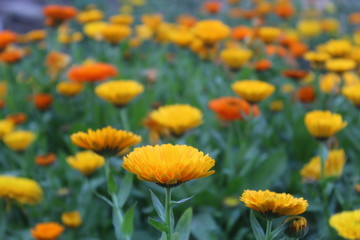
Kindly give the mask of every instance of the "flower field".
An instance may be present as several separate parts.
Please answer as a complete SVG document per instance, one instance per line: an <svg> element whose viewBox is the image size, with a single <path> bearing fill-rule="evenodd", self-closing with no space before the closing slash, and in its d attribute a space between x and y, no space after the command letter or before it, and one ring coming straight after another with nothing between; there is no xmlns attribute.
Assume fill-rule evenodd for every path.
<svg viewBox="0 0 360 240"><path fill-rule="evenodd" d="M360 76L360 5L352 1L251 0L177 1L123 0L115 6L99 0L90 1L76 0L70 5L47 4L42 10L45 27L22 33L7 28L0 31L0 240L153 240L230 240L343 239L360 240Z"/></svg>

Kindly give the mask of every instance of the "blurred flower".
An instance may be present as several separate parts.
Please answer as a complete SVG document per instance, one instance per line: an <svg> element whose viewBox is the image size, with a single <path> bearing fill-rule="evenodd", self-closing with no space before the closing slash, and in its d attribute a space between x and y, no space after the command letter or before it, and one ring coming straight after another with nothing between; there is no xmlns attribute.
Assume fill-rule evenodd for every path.
<svg viewBox="0 0 360 240"><path fill-rule="evenodd" d="M72 228L76 228L82 225L82 219L80 213L78 211L74 211L72 212L66 212L62 213L61 218L62 223L66 226Z"/></svg>
<svg viewBox="0 0 360 240"><path fill-rule="evenodd" d="M224 205L228 207L233 207L231 208L238 206L240 203L239 199L236 197L226 197L223 201Z"/></svg>
<svg viewBox="0 0 360 240"><path fill-rule="evenodd" d="M354 188L357 194L360 194L360 184L355 184Z"/></svg>
<svg viewBox="0 0 360 240"><path fill-rule="evenodd" d="M33 205L42 202L43 196L43 191L39 184L35 181L31 179L16 177L12 176L0 175L0 197L6 200L10 200L15 201L21 204L26 204ZM25 158L21 160L26 160Z"/></svg>
<svg viewBox="0 0 360 240"><path fill-rule="evenodd" d="M331 40L326 43L324 47L324 50L333 57L337 58L342 57L344 57L350 53L352 47L350 42L346 40L338 39L340 40Z"/></svg>
<svg viewBox="0 0 360 240"><path fill-rule="evenodd" d="M344 72L353 70L356 66L356 62L354 60L342 58L338 58L336 59L330 59L326 61L326 65L325 65L327 70L330 71L340 74L344 73Z"/></svg>
<svg viewBox="0 0 360 240"><path fill-rule="evenodd" d="M112 24L121 25L128 25L128 26L132 24L134 20L134 17L132 15L128 14L118 14L120 15L115 15L110 17L110 21Z"/></svg>
<svg viewBox="0 0 360 240"><path fill-rule="evenodd" d="M269 107L272 112L279 112L283 110L284 106L284 102L281 100L275 100L271 102Z"/></svg>
<svg viewBox="0 0 360 240"><path fill-rule="evenodd" d="M160 26L163 20L163 16L160 14L145 14L141 16L141 20L143 24L150 28L150 29L154 31L155 30Z"/></svg>
<svg viewBox="0 0 360 240"><path fill-rule="evenodd" d="M322 31L325 32L334 34L338 32L339 32L340 27L340 23L337 19L333 18L326 18L328 19L323 19L321 22Z"/></svg>
<svg viewBox="0 0 360 240"><path fill-rule="evenodd" d="M7 82L5 81L0 81L0 98L4 98L6 96L7 90Z"/></svg>
<svg viewBox="0 0 360 240"><path fill-rule="evenodd" d="M178 30L173 30L169 35L169 40L174 43L181 47L184 47L189 45L192 41L194 37L192 33L189 30L185 29L180 29Z"/></svg>
<svg viewBox="0 0 360 240"><path fill-rule="evenodd" d="M245 26L237 26L233 28L231 33L231 37L236 40L243 40L251 36L253 32L249 27Z"/></svg>
<svg viewBox="0 0 360 240"><path fill-rule="evenodd" d="M64 197L68 196L71 192L70 192L69 188L61 188L56 191L56 196L60 197Z"/></svg>
<svg viewBox="0 0 360 240"><path fill-rule="evenodd" d="M357 85L351 85L343 87L342 92L343 96L353 103L356 107L360 107L360 84L355 84Z"/></svg>
<svg viewBox="0 0 360 240"><path fill-rule="evenodd" d="M32 100L34 101L35 106L38 110L43 111L47 110L52 104L53 100L53 98L51 94L44 93L40 93L38 94L34 94L36 95L32 96Z"/></svg>
<svg viewBox="0 0 360 240"><path fill-rule="evenodd" d="M246 49L236 48L228 48L221 51L220 56L221 59L224 63L227 66L232 70L236 70L240 69L243 65L249 61L253 54L252 51Z"/></svg>
<svg viewBox="0 0 360 240"><path fill-rule="evenodd" d="M82 148L91 150L101 155L115 155L120 154L125 151L130 147L137 144L141 142L141 136L122 130L118 130L109 126L101 129L94 130L88 129L87 133L85 132L78 132L71 135L71 141L76 145Z"/></svg>
<svg viewBox="0 0 360 240"><path fill-rule="evenodd" d="M19 61L23 58L24 54L24 52L22 49L13 47L7 47L4 51L0 53L0 63L3 62L8 63L6 64L11 64L15 63Z"/></svg>
<svg viewBox="0 0 360 240"><path fill-rule="evenodd" d="M15 33L9 30L2 30L4 31L0 31L0 50L6 48L8 45L17 41L18 35Z"/></svg>
<svg viewBox="0 0 360 240"><path fill-rule="evenodd" d="M29 42L36 42L41 41L46 39L47 34L46 30L40 29L38 30L33 30L28 32L25 36L26 41Z"/></svg>
<svg viewBox="0 0 360 240"><path fill-rule="evenodd" d="M51 165L55 162L56 158L56 155L53 153L49 153L44 155L39 155L35 157L35 163L40 166L47 166Z"/></svg>
<svg viewBox="0 0 360 240"><path fill-rule="evenodd" d="M222 97L220 98L214 99L210 101L208 105L210 109L216 113L221 120L230 121L238 120L242 120L249 116L250 115L255 116L259 116L260 114L259 108L256 106L252 106L246 101L242 99L235 97Z"/></svg>
<svg viewBox="0 0 360 240"><path fill-rule="evenodd" d="M273 27L261 27L258 31L258 36L263 42L267 44L272 43L278 40L280 36L281 32L280 29Z"/></svg>
<svg viewBox="0 0 360 240"><path fill-rule="evenodd" d="M75 17L77 13L77 9L71 6L59 5L48 5L43 8L43 13L46 18L46 24L49 26L54 26L58 24L60 24L69 20Z"/></svg>
<svg viewBox="0 0 360 240"><path fill-rule="evenodd" d="M285 70L281 73L286 77L291 78L293 80L300 81L304 79L308 74L308 71L304 70L290 69L289 70Z"/></svg>
<svg viewBox="0 0 360 240"><path fill-rule="evenodd" d="M324 52L308 52L304 55L304 59L308 61L312 64L312 67L317 68L322 68L322 67L326 61L330 59L330 55Z"/></svg>
<svg viewBox="0 0 360 240"><path fill-rule="evenodd" d="M193 27L196 24L197 20L196 18L190 15L180 15L177 19L177 23L180 25L189 29Z"/></svg>
<svg viewBox="0 0 360 240"><path fill-rule="evenodd" d="M55 51L52 51L47 54L45 62L45 66L47 67L50 74L56 74L56 76L59 72L60 71L66 68L69 64L71 60L70 56L67 54Z"/></svg>
<svg viewBox="0 0 360 240"><path fill-rule="evenodd" d="M12 124L18 125L23 123L26 122L27 118L27 115L24 113L13 113L15 114L10 114L6 116L6 120L9 120L14 123ZM1 136L0 138L1 140Z"/></svg>
<svg viewBox="0 0 360 240"><path fill-rule="evenodd" d="M226 38L230 35L230 28L222 22L218 20L203 20L196 23L192 30L193 30L194 35L195 35L201 39L205 44L206 45L210 45L210 46Z"/></svg>
<svg viewBox="0 0 360 240"><path fill-rule="evenodd" d="M348 17L349 23L354 24L360 24L360 12L354 12L348 15Z"/></svg>
<svg viewBox="0 0 360 240"><path fill-rule="evenodd" d="M349 211L345 211L335 214L330 217L329 222L330 226L334 228L337 231L338 235L346 239L357 240L355 239L360 239L359 223L360 219L360 209L356 209L358 210Z"/></svg>
<svg viewBox="0 0 360 240"><path fill-rule="evenodd" d="M214 0L216 1L206 1L204 2L202 7L204 11L208 13L209 14L217 14L221 9L222 5L221 1L220 1Z"/></svg>
<svg viewBox="0 0 360 240"><path fill-rule="evenodd" d="M264 71L269 70L272 66L272 64L270 60L266 59L264 59L257 61L255 64L255 70L258 71Z"/></svg>
<svg viewBox="0 0 360 240"><path fill-rule="evenodd" d="M96 40L101 40L102 34L103 29L108 25L108 23L100 21L95 21L97 22L91 22L84 25L83 30L83 31L88 37L93 38Z"/></svg>
<svg viewBox="0 0 360 240"><path fill-rule="evenodd" d="M61 225L55 222L47 222L45 223L40 223L36 224L34 228L31 229L31 233L32 237L36 240L55 240L59 238L63 232L64 231L64 227Z"/></svg>
<svg viewBox="0 0 360 240"><path fill-rule="evenodd" d="M98 9L94 8L89 8L91 9L88 9L79 13L77 16L77 21L83 24L85 24L91 22L99 21L103 19L104 17L104 16L103 12Z"/></svg>
<svg viewBox="0 0 360 240"><path fill-rule="evenodd" d="M294 85L290 84L283 84L281 87L281 91L286 94L288 94L294 92L295 89Z"/></svg>
<svg viewBox="0 0 360 240"><path fill-rule="evenodd" d="M153 36L153 32L148 26L144 25L137 25L135 28L136 35L139 39L143 40L147 40L151 38Z"/></svg>
<svg viewBox="0 0 360 240"><path fill-rule="evenodd" d="M30 131L18 130L13 132L12 132L4 136L3 139L4 143L11 149L15 151L20 151L18 152L24 151L30 146L35 139L35 134L32 132Z"/></svg>
<svg viewBox="0 0 360 240"><path fill-rule="evenodd" d="M90 175L105 164L105 159L101 156L91 151L81 151L83 152L78 152L75 156L71 156L67 157L67 161L70 166L75 169L79 171L84 175L86 176Z"/></svg>
<svg viewBox="0 0 360 240"><path fill-rule="evenodd" d="M304 122L310 134L317 139L321 140L326 139L334 135L339 131L346 127L348 122L344 122L341 115L333 113L329 111L325 111L315 110L314 111L308 112L305 116Z"/></svg>
<svg viewBox="0 0 360 240"><path fill-rule="evenodd" d="M308 46L306 44L299 42L295 42L289 45L289 51L292 56L296 58L299 58L303 56L308 50Z"/></svg>
<svg viewBox="0 0 360 240"><path fill-rule="evenodd" d="M249 103L254 104L259 102L269 97L275 90L275 86L266 82L261 81L257 80L241 80L232 84L232 89L235 93L249 102Z"/></svg>
<svg viewBox="0 0 360 240"><path fill-rule="evenodd" d="M271 219L291 215L297 215L305 212L308 206L308 202L302 198L296 198L289 194L283 193L278 193L272 192L268 190L263 191L261 190L257 191L251 190L245 190L242 195L240 199L245 205L245 206L253 209L259 213L267 219Z"/></svg>
<svg viewBox="0 0 360 240"><path fill-rule="evenodd" d="M150 118L152 117L148 116L143 120L143 124L149 131L149 140L152 145L158 144L161 136L168 136L170 135L169 130L158 123L152 119Z"/></svg>
<svg viewBox="0 0 360 240"><path fill-rule="evenodd" d="M68 74L68 78L72 81L81 83L90 82L104 81L111 77L114 77L119 74L117 68L113 65L105 63L97 62L86 62L82 65L74 66L69 70Z"/></svg>
<svg viewBox="0 0 360 240"><path fill-rule="evenodd" d="M273 3L271 3L265 0L260 0L262 1L258 1L255 7L256 14L260 17L259 20L264 17L268 14L273 10Z"/></svg>
<svg viewBox="0 0 360 240"><path fill-rule="evenodd" d="M300 102L305 103L311 103L315 100L316 96L315 94L315 90L313 86L303 86L299 88L297 92L297 97Z"/></svg>
<svg viewBox="0 0 360 240"><path fill-rule="evenodd" d="M5 119L4 120L0 120L0 139L3 139L3 137L12 132L14 128L14 124L11 120Z"/></svg>
<svg viewBox="0 0 360 240"><path fill-rule="evenodd" d="M266 53L268 56L279 55L277 56L285 57L285 56L287 53L286 49L284 47L277 45L267 45L266 48Z"/></svg>
<svg viewBox="0 0 360 240"><path fill-rule="evenodd" d="M292 238L298 238L298 239L302 238L307 234L309 229L308 224L306 218L299 216L292 216L294 217L289 217L285 219L284 223L289 223L288 227L286 228L284 232L287 237Z"/></svg>
<svg viewBox="0 0 360 240"><path fill-rule="evenodd" d="M291 17L295 14L295 9L291 1L285 0L279 0L275 3L274 10L274 11L279 18L283 19L287 19Z"/></svg>
<svg viewBox="0 0 360 240"><path fill-rule="evenodd" d="M297 27L298 30L302 36L310 38L317 37L321 32L321 25L319 21L310 19L299 20Z"/></svg>
<svg viewBox="0 0 360 240"><path fill-rule="evenodd" d="M177 186L187 181L205 177L212 175L215 171L210 169L215 165L215 161L207 155L190 146L183 145L179 145L163 144L165 145L147 146L136 148L124 158L123 166L126 170L135 174L140 180L153 182L161 186L169 188Z"/></svg>
<svg viewBox="0 0 360 240"><path fill-rule="evenodd" d="M184 104L175 104L173 105L163 106L157 109L158 110L153 110L150 114L150 118L165 128L169 129L170 133L176 136L182 136L183 134L191 129L196 127L202 124L202 112L197 108Z"/></svg>
<svg viewBox="0 0 360 240"><path fill-rule="evenodd" d="M114 45L119 43L121 41L130 36L131 32L131 28L126 25L118 25L110 24L112 25L107 25L102 28L101 33L102 36L104 40Z"/></svg>
<svg viewBox="0 0 360 240"><path fill-rule="evenodd" d="M84 86L82 83L74 82L64 82L57 83L56 90L60 95L67 97L72 97L77 95L83 90Z"/></svg>

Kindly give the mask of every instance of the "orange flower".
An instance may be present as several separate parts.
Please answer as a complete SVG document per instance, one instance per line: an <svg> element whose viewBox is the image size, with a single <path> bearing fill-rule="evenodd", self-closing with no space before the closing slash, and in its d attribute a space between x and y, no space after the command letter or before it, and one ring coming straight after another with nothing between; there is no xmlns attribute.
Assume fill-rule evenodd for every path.
<svg viewBox="0 0 360 240"><path fill-rule="evenodd" d="M49 26L53 26L57 24L62 23L71 19L75 17L77 13L77 9L71 6L55 5L48 5L43 8L43 14L44 14L46 18L46 22Z"/></svg>
<svg viewBox="0 0 360 240"><path fill-rule="evenodd" d="M205 11L206 12L210 14L217 14L221 9L221 2L219 1L207 1L203 3L203 8Z"/></svg>
<svg viewBox="0 0 360 240"><path fill-rule="evenodd" d="M245 100L240 98L234 97L223 97L209 101L209 108L217 114L220 119L227 121L242 120L251 114L254 116L259 116L260 112L257 106L253 106L253 107Z"/></svg>
<svg viewBox="0 0 360 240"><path fill-rule="evenodd" d="M267 45L266 48L266 52L268 56L271 56L275 54L281 56L285 56L286 54L286 49L280 46L271 45Z"/></svg>
<svg viewBox="0 0 360 240"><path fill-rule="evenodd" d="M262 60L261 60L255 63L255 69L258 71L264 71L270 69L272 66L272 64L270 60L264 59Z"/></svg>
<svg viewBox="0 0 360 240"><path fill-rule="evenodd" d="M35 157L35 163L40 166L48 166L54 163L56 159L56 155L53 153L49 153L44 155L39 155Z"/></svg>
<svg viewBox="0 0 360 240"><path fill-rule="evenodd" d="M33 102L34 100L35 105L38 110L43 111L49 108L51 105L53 101L53 98L51 94L41 93L40 94L36 94L36 95L32 97Z"/></svg>
<svg viewBox="0 0 360 240"><path fill-rule="evenodd" d="M283 71L283 76L290 78L294 80L301 80L305 78L308 74L309 73L305 70L287 70Z"/></svg>
<svg viewBox="0 0 360 240"><path fill-rule="evenodd" d="M18 35L15 33L11 31L7 30L2 30L4 31L0 31L0 49L2 49L9 45L10 44L17 41Z"/></svg>
<svg viewBox="0 0 360 240"><path fill-rule="evenodd" d="M142 15L141 19L142 23L148 27L153 30L157 29L161 24L163 19L163 16L160 14L144 14L146 15Z"/></svg>
<svg viewBox="0 0 360 240"><path fill-rule="evenodd" d="M304 87L300 87L297 92L297 98L303 103L310 103L314 101L316 97L314 87L312 86L302 86Z"/></svg>
<svg viewBox="0 0 360 240"><path fill-rule="evenodd" d="M15 63L21 60L23 56L23 51L19 50L21 49L11 48L9 48L4 51L5 52L0 53L0 62L4 62L10 64Z"/></svg>
<svg viewBox="0 0 360 240"><path fill-rule="evenodd" d="M356 12L349 15L349 22L352 24L359 24L360 22L360 12Z"/></svg>
<svg viewBox="0 0 360 240"><path fill-rule="evenodd" d="M236 40L243 40L248 37L252 35L252 31L249 27L243 26L236 26L238 27L234 27L231 34L231 37Z"/></svg>
<svg viewBox="0 0 360 240"><path fill-rule="evenodd" d="M294 7L290 1L286 0L281 0L275 5L274 10L276 14L279 18L286 19L291 17L294 15L295 11Z"/></svg>
<svg viewBox="0 0 360 240"><path fill-rule="evenodd" d="M16 125L18 125L22 123L26 122L27 118L27 115L24 113L16 113L12 114L7 115L7 117L5 118L11 121Z"/></svg>
<svg viewBox="0 0 360 240"><path fill-rule="evenodd" d="M97 63L87 63L80 66L74 66L69 70L68 74L68 78L73 81L82 83L83 82L92 82L103 81L111 77L114 77L119 74L115 66L110 64L104 63L99 63L101 62Z"/></svg>
<svg viewBox="0 0 360 240"><path fill-rule="evenodd" d="M55 240L60 237L60 236L64 230L64 227L61 225L55 222L48 222L44 223L37 223L33 229L31 229L31 233L32 237L36 240Z"/></svg>
<svg viewBox="0 0 360 240"><path fill-rule="evenodd" d="M295 43L290 44L289 48L291 55L297 58L302 57L308 50L308 46L306 44L298 42L293 42Z"/></svg>
<svg viewBox="0 0 360 240"><path fill-rule="evenodd" d="M71 59L70 56L64 53L59 52L55 51L52 51L48 53L46 57L45 64L47 67L49 72L55 74L59 71L67 67L70 62Z"/></svg>

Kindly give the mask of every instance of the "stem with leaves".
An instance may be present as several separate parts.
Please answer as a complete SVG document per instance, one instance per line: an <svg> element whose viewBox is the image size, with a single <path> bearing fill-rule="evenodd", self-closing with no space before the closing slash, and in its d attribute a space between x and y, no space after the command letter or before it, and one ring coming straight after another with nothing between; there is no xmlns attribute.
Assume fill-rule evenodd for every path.
<svg viewBox="0 0 360 240"><path fill-rule="evenodd" d="M172 212L171 205L171 188L166 187L165 190L165 219L168 229L168 230L166 234L167 236L167 240L173 240L173 233L172 224L173 226L171 219Z"/></svg>

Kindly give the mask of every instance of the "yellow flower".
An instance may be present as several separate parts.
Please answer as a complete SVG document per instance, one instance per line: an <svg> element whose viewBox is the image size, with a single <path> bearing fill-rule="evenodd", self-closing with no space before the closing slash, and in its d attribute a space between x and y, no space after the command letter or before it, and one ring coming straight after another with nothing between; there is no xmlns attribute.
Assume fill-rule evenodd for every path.
<svg viewBox="0 0 360 240"><path fill-rule="evenodd" d="M0 120L0 139L3 139L4 136L12 132L14 128L14 123L12 121L5 119L4 120Z"/></svg>
<svg viewBox="0 0 360 240"><path fill-rule="evenodd" d="M340 58L336 58L338 59L330 59L327 61L326 62L326 69L333 72L340 74L344 73L344 72L352 70L356 67L356 63L354 60L350 59Z"/></svg>
<svg viewBox="0 0 360 240"><path fill-rule="evenodd" d="M146 25L138 25L135 27L135 31L137 36L138 37L142 40L146 40L151 38L153 36L153 32L151 28L150 28Z"/></svg>
<svg viewBox="0 0 360 240"><path fill-rule="evenodd" d="M85 24L91 22L99 21L104 18L104 16L103 12L95 8L87 10L86 10L79 13L77 17L77 19L80 23Z"/></svg>
<svg viewBox="0 0 360 240"><path fill-rule="evenodd" d="M356 209L358 210L348 211L344 211L340 213L335 214L330 217L329 222L330 226L334 228L337 231L338 235L346 239L356 240L360 239L360 209Z"/></svg>
<svg viewBox="0 0 360 240"><path fill-rule="evenodd" d="M97 22L93 22L85 24L83 30L85 34L89 37L94 38L97 40L98 40L101 38L103 29L108 25L108 23L100 21L95 21Z"/></svg>
<svg viewBox="0 0 360 240"><path fill-rule="evenodd" d="M350 42L346 40L341 40L332 40L328 41L325 45L324 50L328 53L333 57L343 57L347 55L350 51L352 47Z"/></svg>
<svg viewBox="0 0 360 240"><path fill-rule="evenodd" d="M193 33L205 43L205 45L212 45L226 38L230 35L231 29L226 25L222 22L218 20L201 20L203 21L198 21L193 28Z"/></svg>
<svg viewBox="0 0 360 240"><path fill-rule="evenodd" d="M327 158L325 162L325 166L324 173L325 177L337 177L341 176L346 159L345 153L343 149L338 149L340 150L331 150L329 153ZM308 163L302 168L300 173L304 181L317 181L320 179L321 173L321 158L320 156L316 156L311 159L309 163Z"/></svg>
<svg viewBox="0 0 360 240"><path fill-rule="evenodd" d="M360 47L356 46L357 47L352 47L347 57L350 59L354 60L357 63L355 64L359 64L360 62Z"/></svg>
<svg viewBox="0 0 360 240"><path fill-rule="evenodd" d="M103 157L91 151L81 151L83 152L78 152L75 156L71 156L67 157L67 161L70 166L75 169L79 171L84 175L90 175L95 171L100 168L104 165L105 161Z"/></svg>
<svg viewBox="0 0 360 240"><path fill-rule="evenodd" d="M25 131L19 130L8 134L3 138L4 143L10 148L15 151L23 151L25 150L31 145L35 138L35 134L34 133L30 131Z"/></svg>
<svg viewBox="0 0 360 240"><path fill-rule="evenodd" d="M236 81L236 82L232 84L232 90L238 95L246 100L250 103L254 104L259 102L267 98L271 95L272 95L275 90L275 86L266 82L261 81L257 80L242 80L240 81Z"/></svg>
<svg viewBox="0 0 360 240"><path fill-rule="evenodd" d="M131 80L119 80L115 81L110 81L103 83L96 87L95 91L96 95L105 100L110 102L116 106L118 107L122 107L126 105L137 96L142 93L144 89L143 85L135 81Z"/></svg>
<svg viewBox="0 0 360 240"><path fill-rule="evenodd" d="M306 218L299 216L292 216L294 217L290 217L286 218L284 222L286 223L290 223L284 232L287 237L291 238L295 238L299 239L304 237L308 232L309 229L308 224Z"/></svg>
<svg viewBox="0 0 360 240"><path fill-rule="evenodd" d="M111 24L113 25L107 25L101 30L102 38L112 44L116 44L123 40L131 35L131 28L125 25L117 25Z"/></svg>
<svg viewBox="0 0 360 240"><path fill-rule="evenodd" d="M280 29L273 27L262 27L259 29L258 36L263 42L267 43L271 43L277 41L281 33Z"/></svg>
<svg viewBox="0 0 360 240"><path fill-rule="evenodd" d="M190 180L206 177L212 175L215 171L210 169L215 165L215 161L207 155L190 146L165 144L166 145L146 146L136 149L131 153L124 157L123 167L128 171L134 173L141 180L153 182L164 187L173 187Z"/></svg>
<svg viewBox="0 0 360 240"><path fill-rule="evenodd" d="M314 68L321 68L324 64L326 61L330 59L330 55L327 53L323 52L319 51L321 52L308 52L304 55L304 59L310 62Z"/></svg>
<svg viewBox="0 0 360 240"><path fill-rule="evenodd" d="M340 23L337 19L331 18L326 18L328 19L323 19L321 22L322 29L324 32L333 33L337 33L339 31L340 27Z"/></svg>
<svg viewBox="0 0 360 240"><path fill-rule="evenodd" d="M283 193L278 193L272 192L268 190L263 191L261 190L257 191L251 190L245 190L240 198L240 201L244 202L245 206L253 209L261 214L266 218L270 219L289 215L297 215L302 213L306 211L308 205L307 201L302 198L296 198L289 194Z"/></svg>
<svg viewBox="0 0 360 240"><path fill-rule="evenodd" d="M301 35L305 36L310 38L318 36L321 32L321 26L320 22L316 20L306 19L298 22L297 28Z"/></svg>
<svg viewBox="0 0 360 240"><path fill-rule="evenodd" d="M355 106L360 107L360 84L355 84L357 85L352 85L346 86L342 89L342 93L344 96L345 97L355 105Z"/></svg>
<svg viewBox="0 0 360 240"><path fill-rule="evenodd" d="M192 41L194 37L192 33L188 30L184 28L185 29L179 29L171 31L171 32L169 35L169 40L174 43L181 47L184 47L189 45Z"/></svg>
<svg viewBox="0 0 360 240"><path fill-rule="evenodd" d="M60 95L68 97L72 97L77 95L83 90L84 86L83 84L75 82L61 82L56 86L56 90Z"/></svg>
<svg viewBox="0 0 360 240"><path fill-rule="evenodd" d="M72 212L66 212L62 213L61 218L62 223L66 226L68 227L75 228L80 227L82 223L82 219L80 213L78 211L74 211Z"/></svg>
<svg viewBox="0 0 360 240"><path fill-rule="evenodd" d="M341 83L342 80L338 74L334 73L329 73L320 77L320 89L324 92L329 94L332 93L338 93L340 89L339 90ZM341 76L343 77L345 86L351 86L355 85L360 84L360 80L357 74L356 74L352 72L346 72Z"/></svg>
<svg viewBox="0 0 360 240"><path fill-rule="evenodd" d="M25 37L26 41L33 42L44 40L46 38L47 34L45 30L33 30L29 32L25 35Z"/></svg>
<svg viewBox="0 0 360 240"><path fill-rule="evenodd" d="M163 19L163 16L160 14L144 14L146 15L142 15L141 19L142 23L148 27L152 30L156 30L161 24Z"/></svg>
<svg viewBox="0 0 360 240"><path fill-rule="evenodd" d="M155 110L150 113L150 118L156 122L160 125L169 130L172 134L176 136L182 136L185 132L202 124L202 112L197 108L184 104L174 104L176 105L171 105L160 107L159 109Z"/></svg>
<svg viewBox="0 0 360 240"><path fill-rule="evenodd" d="M221 60L231 69L235 69L234 70L240 69L243 65L249 61L253 54L252 51L246 49L236 48L229 48L221 51L220 56Z"/></svg>
<svg viewBox="0 0 360 240"><path fill-rule="evenodd" d="M320 140L329 138L347 126L347 122L344 122L341 115L333 113L329 111L322 111L316 110L314 111L308 112L305 116L305 124L308 130L312 136Z"/></svg>
<svg viewBox="0 0 360 240"><path fill-rule="evenodd" d="M40 223L36 224L34 228L31 229L31 233L32 237L36 240L56 240L60 237L64 230L64 227L61 225L55 222L46 222L44 223Z"/></svg>
<svg viewBox="0 0 360 240"><path fill-rule="evenodd" d="M113 16L110 18L110 22L113 24L124 25L131 25L133 23L134 19L135 18L131 15L127 14L121 14Z"/></svg>
<svg viewBox="0 0 360 240"><path fill-rule="evenodd" d="M284 102L281 100L274 100L276 101L272 101L270 104L269 109L273 112L279 112L283 110L284 106Z"/></svg>
<svg viewBox="0 0 360 240"><path fill-rule="evenodd" d="M12 200L18 202L22 204L28 204L33 205L42 202L43 196L43 191L39 184L35 181L30 179L17 177L12 176L0 175L0 198L7 200Z"/></svg>
<svg viewBox="0 0 360 240"><path fill-rule="evenodd" d="M71 141L76 145L85 149L91 150L101 155L113 155L120 154L128 148L132 146L141 142L141 137L137 135L130 132L115 129L109 126L101 129L93 130L89 129L87 133L83 132L79 132L71 135Z"/></svg>

